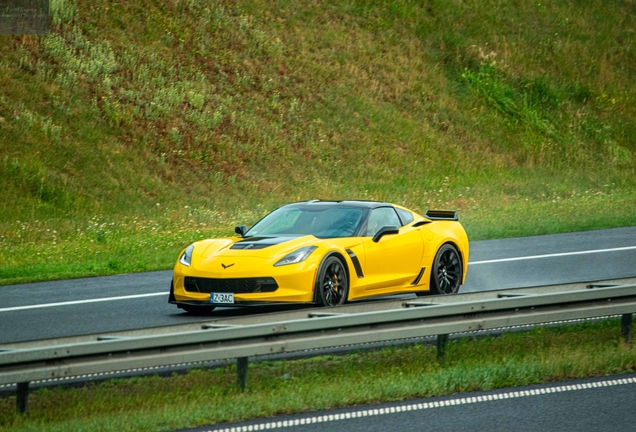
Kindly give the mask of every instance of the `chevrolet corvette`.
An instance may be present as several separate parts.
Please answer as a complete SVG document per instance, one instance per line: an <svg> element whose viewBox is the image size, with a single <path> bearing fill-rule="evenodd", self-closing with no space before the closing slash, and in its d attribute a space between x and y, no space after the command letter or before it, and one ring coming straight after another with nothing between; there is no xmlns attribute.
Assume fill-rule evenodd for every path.
<svg viewBox="0 0 636 432"><path fill-rule="evenodd" d="M455 211L430 210L424 216L395 204L366 201L327 201L316 200L285 205L271 212L249 229L245 225L234 228L237 236L202 240L190 245L180 253L175 265L168 301L189 313L207 312L218 306L242 306L277 303L312 303L317 305L334 306L350 301L376 296L407 293L424 294L454 294L465 280L469 255L468 237Z"/></svg>

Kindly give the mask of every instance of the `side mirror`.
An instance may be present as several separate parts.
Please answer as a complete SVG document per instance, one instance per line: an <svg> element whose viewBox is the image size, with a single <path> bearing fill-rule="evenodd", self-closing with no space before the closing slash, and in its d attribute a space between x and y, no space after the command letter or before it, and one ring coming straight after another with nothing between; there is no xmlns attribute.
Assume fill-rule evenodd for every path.
<svg viewBox="0 0 636 432"><path fill-rule="evenodd" d="M239 236L244 237L248 230L248 227L244 225L240 225L242 226L236 226L235 229L235 233L241 235Z"/></svg>
<svg viewBox="0 0 636 432"><path fill-rule="evenodd" d="M385 235L399 234L399 228L396 226L384 226L375 234L372 240L374 242L379 242L379 240Z"/></svg>

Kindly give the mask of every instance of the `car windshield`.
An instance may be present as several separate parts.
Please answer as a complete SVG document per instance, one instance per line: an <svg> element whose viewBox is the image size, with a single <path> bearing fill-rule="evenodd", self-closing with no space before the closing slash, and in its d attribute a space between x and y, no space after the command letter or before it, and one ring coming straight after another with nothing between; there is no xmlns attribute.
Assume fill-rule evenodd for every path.
<svg viewBox="0 0 636 432"><path fill-rule="evenodd" d="M301 207L295 206L293 207L283 207L274 211L262 219L247 232L245 236L290 235L313 235L318 238L345 237L353 236L357 232L365 209L339 206L335 207L323 207L313 206Z"/></svg>

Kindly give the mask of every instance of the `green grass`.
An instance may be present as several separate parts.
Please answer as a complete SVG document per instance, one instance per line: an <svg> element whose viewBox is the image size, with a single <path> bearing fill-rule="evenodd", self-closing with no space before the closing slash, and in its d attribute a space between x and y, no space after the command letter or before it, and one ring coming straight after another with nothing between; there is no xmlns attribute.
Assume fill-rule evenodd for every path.
<svg viewBox="0 0 636 432"><path fill-rule="evenodd" d="M318 198L387 200L421 211L435 207L458 209L472 240L636 225L636 89L632 83L636 70L636 8L631 2L571 1L545 3L477 1L328 0L318 3L289 0L189 1L94 1L52 0L52 33L47 36L0 36L0 278L0 284L169 268L181 248L201 236L231 234L234 224L253 224L264 212L289 201ZM104 235L92 231L94 221L103 226Z"/></svg>
<svg viewBox="0 0 636 432"><path fill-rule="evenodd" d="M480 340L462 339L449 342L444 363L437 363L435 346L420 345L355 353L343 356L325 356L302 360L250 363L247 390L241 393L235 385L236 373L234 366L208 370L193 370L185 375L176 375L170 378L150 377L112 380L75 389L52 388L34 391L29 398L29 412L25 415L15 414L15 397L0 398L0 427L9 430L22 431L35 430L42 431L125 430L136 431L169 430L285 414L321 410L356 405L436 396L630 372L636 370L636 348L623 342L620 337L620 319L549 329L543 328L524 333L506 333L497 338L488 337Z"/></svg>

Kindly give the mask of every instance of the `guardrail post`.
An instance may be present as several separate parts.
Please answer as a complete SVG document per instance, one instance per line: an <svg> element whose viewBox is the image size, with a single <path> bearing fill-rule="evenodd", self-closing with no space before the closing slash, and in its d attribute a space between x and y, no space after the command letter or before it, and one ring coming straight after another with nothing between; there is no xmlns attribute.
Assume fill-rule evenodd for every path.
<svg viewBox="0 0 636 432"><path fill-rule="evenodd" d="M449 334L439 334L441 335L437 335L437 358L440 363L444 360L446 347L449 338Z"/></svg>
<svg viewBox="0 0 636 432"><path fill-rule="evenodd" d="M243 391L245 390L247 383L248 361L248 357L238 357L237 360L237 384L240 390Z"/></svg>
<svg viewBox="0 0 636 432"><path fill-rule="evenodd" d="M621 320L621 334L627 344L631 343L632 337L632 314L623 314Z"/></svg>
<svg viewBox="0 0 636 432"><path fill-rule="evenodd" d="M17 383L16 398L16 408L19 413L26 413L28 405L29 381L25 382Z"/></svg>

